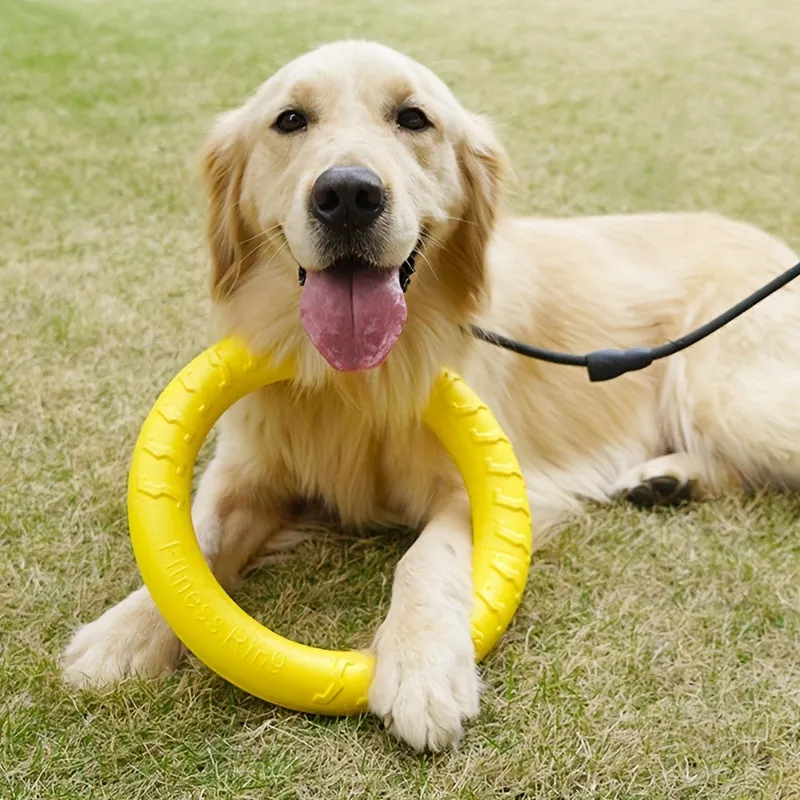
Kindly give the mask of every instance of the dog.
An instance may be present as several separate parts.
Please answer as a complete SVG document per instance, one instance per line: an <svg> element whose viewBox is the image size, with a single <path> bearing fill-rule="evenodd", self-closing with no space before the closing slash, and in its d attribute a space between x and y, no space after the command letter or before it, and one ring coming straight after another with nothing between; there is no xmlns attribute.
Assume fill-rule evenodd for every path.
<svg viewBox="0 0 800 800"><path fill-rule="evenodd" d="M376 669L368 703L390 731L416 749L438 750L455 744L479 706L479 682L469 624L472 603L470 507L455 468L421 420L431 387L443 364L459 372L490 407L509 436L525 473L538 541L587 502L625 496L645 505L675 502L758 486L794 488L800 481L800 300L790 285L735 322L685 352L608 383L590 383L583 370L533 361L477 341L468 332L472 323L550 349L580 353L603 347L654 346L682 335L717 314L798 260L788 247L755 227L710 214L648 214L566 219L516 218L501 211L502 186L509 172L505 154L488 121L464 109L441 80L417 62L377 43L346 41L323 46L282 67L241 106L218 119L201 156L208 195L207 237L211 253L213 312L219 335L239 334L253 350L296 359L297 379L252 393L223 416L215 455L200 481L192 512L199 543L221 583L229 588L266 548L292 540L300 515L320 512L354 528L410 526L421 533L396 567L390 609L374 638ZM174 669L182 648L142 587L75 634L63 657L64 678L79 685L105 686L133 675L155 677Z"/></svg>

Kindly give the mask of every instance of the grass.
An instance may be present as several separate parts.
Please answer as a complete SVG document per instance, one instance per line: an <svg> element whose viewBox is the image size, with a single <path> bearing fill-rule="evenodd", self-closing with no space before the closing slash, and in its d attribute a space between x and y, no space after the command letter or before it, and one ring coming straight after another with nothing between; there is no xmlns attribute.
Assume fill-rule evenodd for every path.
<svg viewBox="0 0 800 800"><path fill-rule="evenodd" d="M4 798L235 799L456 798L800 798L800 508L792 497L734 499L677 512L643 513L621 506L596 510L537 556L524 601L510 631L482 668L486 686L481 714L457 752L420 758L387 739L374 719L313 719L276 709L237 691L191 660L163 684L128 683L108 695L69 692L59 683L55 660L73 628L121 598L138 583L126 530L124 496L127 463L138 426L159 389L208 339L201 197L187 179L186 158L197 149L215 113L242 100L277 65L317 42L345 36L379 38L434 66L468 105L495 117L521 176L511 203L519 210L556 214L710 207L754 222L800 246L799 17L795 0L677 0L673 2L517 0L380 3L373 0L298 0L280 5L246 0L167 0L158 3L0 0L0 535L0 795ZM386 609L392 569L408 539L327 543L259 573L236 599L287 635L323 645L362 645Z"/></svg>

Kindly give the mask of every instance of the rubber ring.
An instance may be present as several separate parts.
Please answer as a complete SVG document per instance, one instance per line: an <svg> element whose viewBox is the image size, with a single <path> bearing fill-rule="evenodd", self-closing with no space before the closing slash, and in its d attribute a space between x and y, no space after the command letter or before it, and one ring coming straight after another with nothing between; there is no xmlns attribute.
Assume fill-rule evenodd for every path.
<svg viewBox="0 0 800 800"><path fill-rule="evenodd" d="M217 674L242 689L269 702L297 711L329 715L342 715L364 712L375 660L368 652L322 650L295 642L270 631L238 607L218 583L204 559L194 532L191 516L191 484L194 465L202 443L221 414L243 396L268 384L292 379L295 371L293 363L273 364L268 356L253 356L239 339L229 338L214 345L190 362L166 387L145 420L135 447L128 482L128 514L133 548L139 569L158 609L184 645ZM443 444L460 471L470 498L474 539L473 572L475 603L471 623L477 661L493 648L509 624L521 600L531 561L532 525L523 476L509 442L490 411L458 376L445 369L435 383L423 420Z"/></svg>

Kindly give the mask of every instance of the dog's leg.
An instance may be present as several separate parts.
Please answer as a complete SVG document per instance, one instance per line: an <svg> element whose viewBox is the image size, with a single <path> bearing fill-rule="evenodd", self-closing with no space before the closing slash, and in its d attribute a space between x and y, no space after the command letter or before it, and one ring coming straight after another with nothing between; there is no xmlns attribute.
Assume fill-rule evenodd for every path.
<svg viewBox="0 0 800 800"><path fill-rule="evenodd" d="M148 678L160 676L173 670L183 650L182 645L158 612L146 587L141 587L92 622L80 628L67 646L62 659L63 676L66 681L81 686L105 686L135 675ZM203 553L223 586L230 588L251 559L259 553L266 541L280 532L283 522L277 507L260 487L256 489L241 479L237 471L214 459L202 477L192 511L194 526Z"/></svg>
<svg viewBox="0 0 800 800"><path fill-rule="evenodd" d="M381 718L392 733L418 750L439 750L458 741L464 720L478 713L479 684L470 629L473 594L471 574L472 540L469 505L466 496L458 494L445 500L397 566L389 611L375 638L376 670L370 692L370 708Z"/></svg>

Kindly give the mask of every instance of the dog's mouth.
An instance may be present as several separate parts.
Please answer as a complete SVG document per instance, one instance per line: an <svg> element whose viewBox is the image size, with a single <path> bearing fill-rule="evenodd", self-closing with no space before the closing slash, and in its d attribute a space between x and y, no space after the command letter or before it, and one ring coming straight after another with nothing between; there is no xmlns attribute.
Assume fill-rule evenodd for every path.
<svg viewBox="0 0 800 800"><path fill-rule="evenodd" d="M417 248L400 267L380 267L358 256L346 256L338 259L321 271L299 270L299 278L303 289L300 304L300 317L304 328L315 347L330 365L339 371L366 371L382 364L399 338L407 319L405 296L413 271Z"/></svg>

